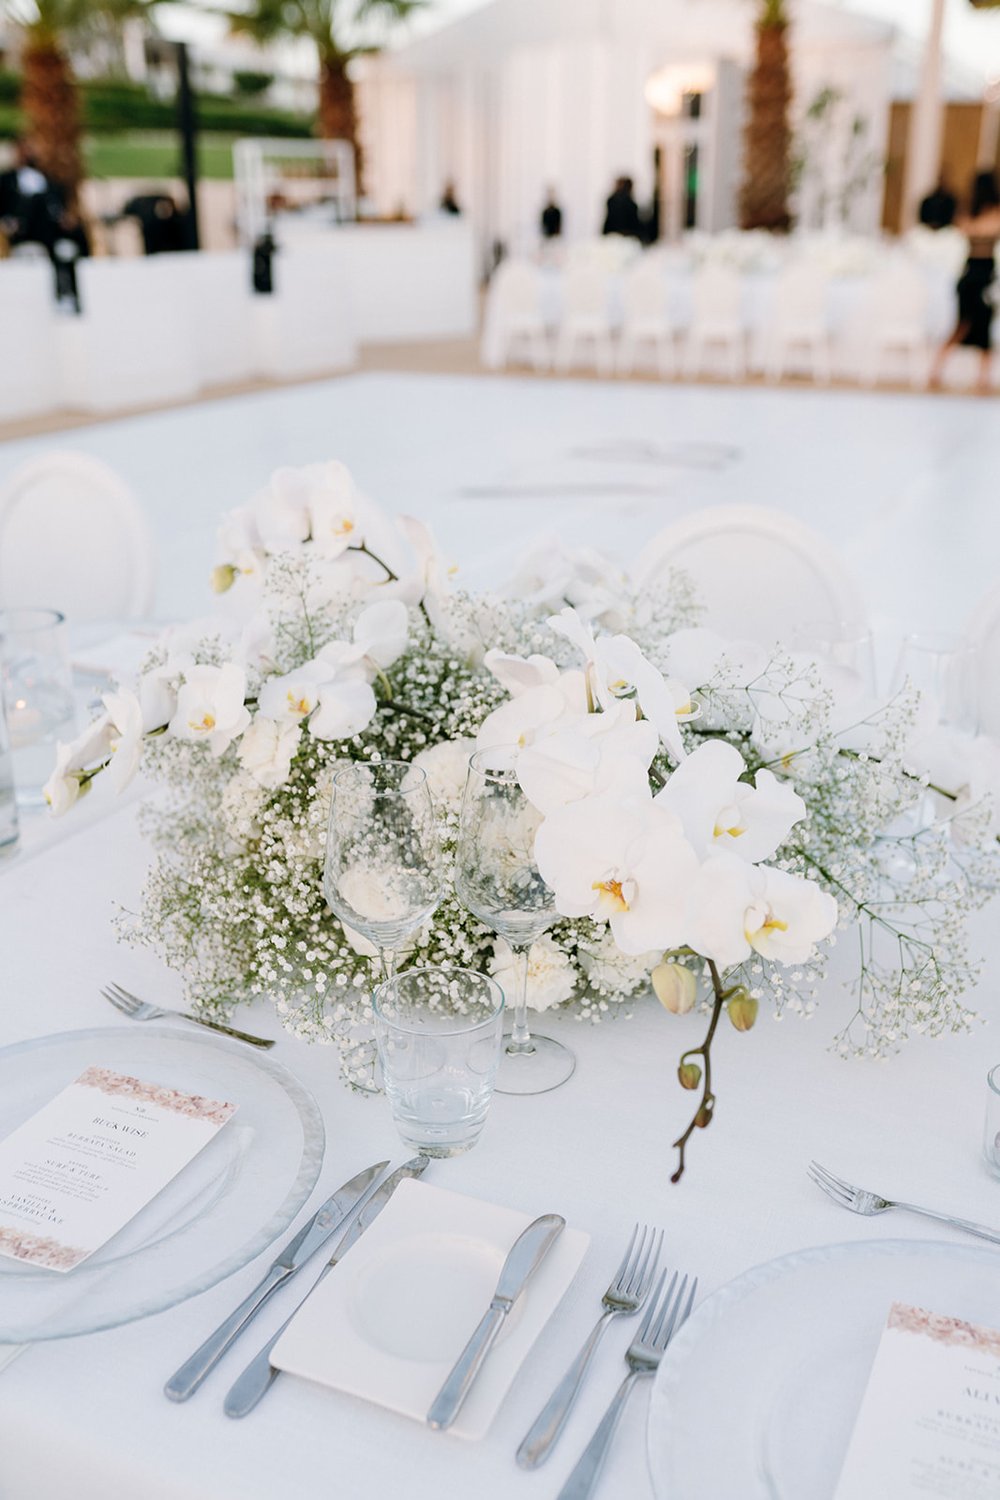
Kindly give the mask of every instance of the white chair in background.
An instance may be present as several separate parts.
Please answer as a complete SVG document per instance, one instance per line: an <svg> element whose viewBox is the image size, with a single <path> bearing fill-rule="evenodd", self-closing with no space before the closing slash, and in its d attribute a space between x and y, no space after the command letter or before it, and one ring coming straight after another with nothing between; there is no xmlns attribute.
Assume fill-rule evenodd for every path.
<svg viewBox="0 0 1000 1500"><path fill-rule="evenodd" d="M537 370L549 369L551 358L547 330L542 308L542 281L538 267L525 260L511 258L502 262L490 282L485 312L482 345L482 361L489 368L503 368L521 355Z"/></svg>
<svg viewBox="0 0 1000 1500"><path fill-rule="evenodd" d="M779 276L775 289L766 340L765 373L769 379L778 380L791 368L803 369L820 383L829 383L831 376L831 353L827 306L828 278L821 266L805 261L787 267Z"/></svg>
<svg viewBox="0 0 1000 1500"><path fill-rule="evenodd" d="M862 342L859 374L861 381L874 386L884 372L889 357L908 371L911 384L917 388L924 384L927 374L929 286L926 275L907 258L893 255L873 277L864 304L864 323L859 335Z"/></svg>
<svg viewBox="0 0 1000 1500"><path fill-rule="evenodd" d="M58 371L55 353L55 335L58 315L55 310L53 271L47 257L39 264L24 260L0 262L0 421L21 418L59 406Z"/></svg>
<svg viewBox="0 0 1000 1500"><path fill-rule="evenodd" d="M610 374L615 366L610 311L610 289L608 272L599 264L583 262L570 265L565 274L562 291L562 305L556 347L556 368L565 372L583 362L589 347L592 362L598 373Z"/></svg>
<svg viewBox="0 0 1000 1500"><path fill-rule="evenodd" d="M755 640L768 647L778 642L788 645L795 630L804 622L862 621L868 616L862 597L835 549L820 535L783 513L755 506L723 506L704 509L664 528L645 548L632 572L640 590L673 567L690 574L705 610L704 624L727 637Z"/></svg>
<svg viewBox="0 0 1000 1500"><path fill-rule="evenodd" d="M692 319L687 333L686 372L693 377L706 371L709 358L714 352L722 355L729 378L740 379L745 378L747 365L746 330L743 303L743 284L740 272L728 265L710 263L701 266L694 275L692 289Z"/></svg>
<svg viewBox="0 0 1000 1500"><path fill-rule="evenodd" d="M981 732L1000 739L1000 589L993 589L980 603L973 612L965 632L967 639L976 647L978 656L979 726Z"/></svg>
<svg viewBox="0 0 1000 1500"><path fill-rule="evenodd" d="M61 320L58 330L65 405L91 412L188 399L198 392L191 310L186 292L187 280L176 264L187 257L169 255L128 259L85 259L78 264L82 316Z"/></svg>
<svg viewBox="0 0 1000 1500"><path fill-rule="evenodd" d="M636 366L641 351L648 349L661 376L666 378L677 373L675 337L676 329L669 311L669 287L663 258L650 251L626 274L622 288L623 320L618 352L618 369L621 374L629 374Z"/></svg>
<svg viewBox="0 0 1000 1500"><path fill-rule="evenodd" d="M153 604L154 574L152 545L143 513L129 488L110 467L92 456L80 452L57 451L24 463L0 487L0 607L35 605L60 609L74 625L95 620L131 620L149 617Z"/></svg>

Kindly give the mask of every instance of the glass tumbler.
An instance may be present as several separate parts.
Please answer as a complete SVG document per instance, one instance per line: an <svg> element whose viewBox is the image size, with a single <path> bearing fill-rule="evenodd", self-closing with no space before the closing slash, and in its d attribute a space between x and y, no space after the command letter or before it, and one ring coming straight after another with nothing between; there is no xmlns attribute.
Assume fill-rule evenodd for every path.
<svg viewBox="0 0 1000 1500"><path fill-rule="evenodd" d="M984 1155L988 1166L995 1176L1000 1177L1000 1063L991 1069L987 1075L987 1091L984 1136Z"/></svg>
<svg viewBox="0 0 1000 1500"><path fill-rule="evenodd" d="M43 788L55 765L58 742L71 740L76 734L76 712L64 617L53 609L21 607L0 612L0 659L7 724L17 802L20 807L37 808L44 804Z"/></svg>
<svg viewBox="0 0 1000 1500"><path fill-rule="evenodd" d="M484 1126L492 1096L502 1046L503 992L491 977L468 970L442 967L409 969L389 979L376 990L373 1002L375 1031L385 1090L399 1134L409 1149L434 1157L451 1157L465 1152L476 1143Z"/></svg>

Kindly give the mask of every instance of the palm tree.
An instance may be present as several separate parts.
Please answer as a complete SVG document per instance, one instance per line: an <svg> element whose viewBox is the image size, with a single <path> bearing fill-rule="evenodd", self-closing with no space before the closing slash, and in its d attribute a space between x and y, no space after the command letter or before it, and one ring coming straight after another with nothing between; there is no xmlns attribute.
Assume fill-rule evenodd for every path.
<svg viewBox="0 0 1000 1500"><path fill-rule="evenodd" d="M21 60L22 81L20 107L43 171L63 187L69 203L74 205L84 173L81 145L81 116L78 93L68 52L69 43L107 22L119 22L128 15L143 12L150 0L28 0L27 5L16 0L0 0L0 13L6 13L21 30L24 38Z"/></svg>
<svg viewBox="0 0 1000 1500"><path fill-rule="evenodd" d="M749 83L748 116L744 139L744 179L741 192L741 226L745 229L788 230L791 222L788 203L791 180L791 156L792 134L789 119L789 110L792 94L788 46L789 0L757 0L756 55Z"/></svg>
<svg viewBox="0 0 1000 1500"><path fill-rule="evenodd" d="M253 0L252 10L230 14L233 30L247 34L263 45L280 37L307 39L315 46L319 67L318 132L322 138L348 140L354 147L359 183L361 161L354 87L348 71L352 58L377 50L371 34L372 27L396 24L423 6L427 0Z"/></svg>

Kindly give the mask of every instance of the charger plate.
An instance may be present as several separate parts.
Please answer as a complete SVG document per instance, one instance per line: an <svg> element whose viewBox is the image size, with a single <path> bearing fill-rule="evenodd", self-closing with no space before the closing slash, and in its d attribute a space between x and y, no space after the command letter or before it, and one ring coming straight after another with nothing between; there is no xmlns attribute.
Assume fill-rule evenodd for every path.
<svg viewBox="0 0 1000 1500"><path fill-rule="evenodd" d="M0 1139L8 1135L90 1066L105 1067L185 1092L236 1101L239 1110L214 1139L126 1226L86 1262L65 1274L6 1259L0 1260L0 1343L17 1343L73 1336L119 1325L164 1310L215 1285L258 1255L288 1226L313 1189L323 1160L325 1135L322 1117L312 1095L281 1065L257 1055L249 1047L192 1031L141 1024L43 1036L0 1049Z"/></svg>
<svg viewBox="0 0 1000 1500"><path fill-rule="evenodd" d="M651 1396L647 1433L650 1472L657 1500L703 1496L711 1500L832 1500L890 1304L899 1301L992 1327L1000 1326L1000 1251L970 1244L915 1241L861 1241L803 1250L752 1269L708 1298L670 1345L657 1374Z"/></svg>

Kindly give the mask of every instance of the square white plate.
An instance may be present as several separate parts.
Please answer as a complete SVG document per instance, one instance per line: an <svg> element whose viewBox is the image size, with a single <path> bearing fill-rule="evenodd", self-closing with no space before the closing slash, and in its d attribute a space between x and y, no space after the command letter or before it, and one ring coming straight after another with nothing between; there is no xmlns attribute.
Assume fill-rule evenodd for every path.
<svg viewBox="0 0 1000 1500"><path fill-rule="evenodd" d="M277 1368L372 1401L423 1422L433 1400L489 1304L506 1254L533 1217L414 1180L403 1180L382 1213L310 1297L273 1350L270 1361ZM556 1241L513 1308L450 1432L475 1440L485 1436L525 1357L576 1275L590 1242L587 1233L567 1227Z"/></svg>

